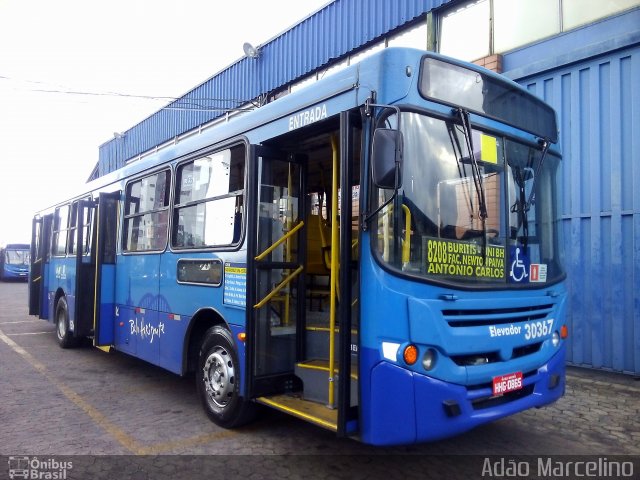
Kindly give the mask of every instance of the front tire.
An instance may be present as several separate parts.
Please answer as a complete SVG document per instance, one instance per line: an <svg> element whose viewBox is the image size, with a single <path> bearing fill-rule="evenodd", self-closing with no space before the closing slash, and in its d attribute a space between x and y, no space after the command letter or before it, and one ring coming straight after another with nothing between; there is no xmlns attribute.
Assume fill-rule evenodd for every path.
<svg viewBox="0 0 640 480"><path fill-rule="evenodd" d="M220 326L216 326L209 329L205 334L200 348L196 375L197 389L204 408L210 419L219 426L226 428L233 428L248 422L254 417L255 405L243 399L240 395L240 365L230 331Z"/></svg>
<svg viewBox="0 0 640 480"><path fill-rule="evenodd" d="M59 346L64 349L76 347L78 344L78 339L73 336L73 332L70 331L69 324L69 318L68 307L65 296L59 298L56 307L56 313L55 317L56 321L56 334Z"/></svg>

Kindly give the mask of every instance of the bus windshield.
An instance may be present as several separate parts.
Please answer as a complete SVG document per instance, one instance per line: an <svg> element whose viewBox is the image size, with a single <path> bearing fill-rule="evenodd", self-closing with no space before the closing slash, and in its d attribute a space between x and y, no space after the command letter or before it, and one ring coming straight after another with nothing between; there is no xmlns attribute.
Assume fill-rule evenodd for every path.
<svg viewBox="0 0 640 480"><path fill-rule="evenodd" d="M29 262L29 250L6 250L6 263L13 265L27 265Z"/></svg>
<svg viewBox="0 0 640 480"><path fill-rule="evenodd" d="M465 130L458 119L443 120L416 113L403 113L401 121L404 140L403 182L396 199L378 214L375 247L382 261L394 269L436 281L469 285L516 284L542 285L558 281L562 276L559 254L559 235L556 210L557 176L560 158L538 145L528 145L471 128ZM382 204L393 194L393 190L378 190L378 206Z"/></svg>

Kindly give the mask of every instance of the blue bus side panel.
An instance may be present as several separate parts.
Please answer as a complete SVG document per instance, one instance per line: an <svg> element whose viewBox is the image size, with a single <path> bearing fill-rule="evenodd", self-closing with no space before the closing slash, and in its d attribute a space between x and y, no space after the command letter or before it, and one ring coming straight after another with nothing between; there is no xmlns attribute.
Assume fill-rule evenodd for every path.
<svg viewBox="0 0 640 480"><path fill-rule="evenodd" d="M160 331L159 344L159 365L168 370L178 374L182 374L182 369L183 349L190 347L185 341L185 333L192 317L184 315L178 315L166 312L158 312L158 323Z"/></svg>
<svg viewBox="0 0 640 480"><path fill-rule="evenodd" d="M118 305L157 310L158 306L159 270L160 254L142 254L140 255L121 255L117 256L116 301Z"/></svg>
<svg viewBox="0 0 640 480"><path fill-rule="evenodd" d="M179 253L165 252L160 261L159 293L158 297L159 311L159 325L165 332L161 334L160 343L160 365L165 368L176 373L182 373L183 349L189 348L189 341L185 337L191 330L190 325L194 318L196 312L207 310L206 314L210 319L213 314L218 317L231 329L235 340L237 333L244 332L245 316L245 309L237 306L228 306L223 303L225 274L222 275L221 284L217 286L211 286L177 283L177 265L180 258L212 260L211 252L191 252ZM245 263L245 253L241 251L226 254L227 258L232 258L234 263ZM244 344L236 342L240 365L244 366ZM221 258L219 266L223 268L224 263Z"/></svg>
<svg viewBox="0 0 640 480"><path fill-rule="evenodd" d="M164 326L160 326L158 320L158 312L154 310L148 309L137 308L133 317L128 320L128 326L131 336L136 336L136 356L155 365L159 365L160 355L160 332L164 330Z"/></svg>
<svg viewBox="0 0 640 480"><path fill-rule="evenodd" d="M135 308L129 307L130 306L116 305L116 322L114 336L114 345L116 349L132 355L136 355L136 336L131 334L131 328L130 321L135 321Z"/></svg>
<svg viewBox="0 0 640 480"><path fill-rule="evenodd" d="M40 300L39 304L40 306L39 318L46 320L50 320L52 318L49 313L49 303L48 299L49 295L49 278L50 280L49 264L44 264L42 268L42 279L40 291Z"/></svg>
<svg viewBox="0 0 640 480"><path fill-rule="evenodd" d="M70 330L73 330L73 325L75 310L75 285L76 261L75 257L52 257L46 269L48 272L48 277L45 284L45 289L48 293L47 303L48 305L49 319L55 323L56 296L58 291L66 296L69 312L70 326Z"/></svg>
<svg viewBox="0 0 640 480"><path fill-rule="evenodd" d="M116 295L115 301L117 309L115 344L117 349L157 364L159 355L153 353L153 344L146 349L139 340L145 331L157 326L157 307L159 254L144 254L142 255L121 255L117 256L115 289ZM150 338L146 338L147 343Z"/></svg>

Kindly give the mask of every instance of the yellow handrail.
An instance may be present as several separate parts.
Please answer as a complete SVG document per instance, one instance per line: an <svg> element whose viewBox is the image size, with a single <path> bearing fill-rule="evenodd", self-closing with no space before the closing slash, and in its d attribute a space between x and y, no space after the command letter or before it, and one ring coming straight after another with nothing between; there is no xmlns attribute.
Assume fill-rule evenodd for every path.
<svg viewBox="0 0 640 480"><path fill-rule="evenodd" d="M293 272L288 276L278 285L266 296L257 304L253 308L257 309L262 307L286 285L292 280L300 273L301 273L305 266L300 266Z"/></svg>
<svg viewBox="0 0 640 480"><path fill-rule="evenodd" d="M410 260L411 226L411 214L410 210L408 206L402 203L402 208L405 214L405 233L402 245L402 260L403 264L407 264Z"/></svg>
<svg viewBox="0 0 640 480"><path fill-rule="evenodd" d="M284 235L268 248L263 252L259 255L255 257L255 260L260 261L276 248L282 243L304 226L304 222L300 221L296 226Z"/></svg>

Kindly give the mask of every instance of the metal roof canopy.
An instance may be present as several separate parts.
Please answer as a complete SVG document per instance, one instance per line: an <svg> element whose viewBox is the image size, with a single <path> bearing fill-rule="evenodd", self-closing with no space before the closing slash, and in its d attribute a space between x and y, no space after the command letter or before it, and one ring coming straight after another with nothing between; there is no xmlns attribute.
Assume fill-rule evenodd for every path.
<svg viewBox="0 0 640 480"><path fill-rule="evenodd" d="M203 124L210 122L266 93L272 92L370 43L452 0L335 0L259 47L260 53L259 58L244 57L185 94L178 99L131 128L118 138L112 139L99 146L99 158L95 176L100 177L123 166L125 162Z"/></svg>

